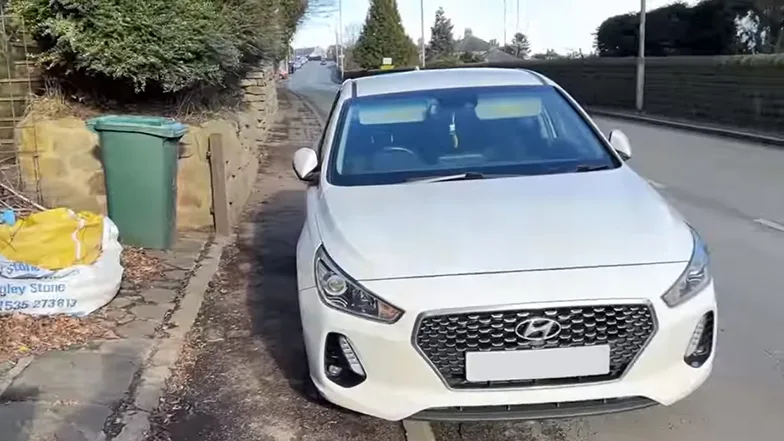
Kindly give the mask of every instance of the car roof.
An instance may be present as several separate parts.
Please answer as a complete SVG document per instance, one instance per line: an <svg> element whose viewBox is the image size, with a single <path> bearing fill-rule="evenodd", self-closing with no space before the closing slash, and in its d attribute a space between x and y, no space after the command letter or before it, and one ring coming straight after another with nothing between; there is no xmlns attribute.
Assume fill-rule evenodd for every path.
<svg viewBox="0 0 784 441"><path fill-rule="evenodd" d="M542 75L526 69L473 67L475 68L460 68L420 70L382 74L354 79L352 87L356 86L354 96L369 96L383 94L423 90L468 87L509 86L522 86L553 85L552 81Z"/></svg>

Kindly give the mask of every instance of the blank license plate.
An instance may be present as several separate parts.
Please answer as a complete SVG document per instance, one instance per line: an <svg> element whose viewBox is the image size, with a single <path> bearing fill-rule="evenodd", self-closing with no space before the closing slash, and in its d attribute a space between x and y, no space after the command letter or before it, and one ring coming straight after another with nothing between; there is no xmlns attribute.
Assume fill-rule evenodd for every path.
<svg viewBox="0 0 784 441"><path fill-rule="evenodd" d="M582 347L513 351L479 352L466 352L466 380L473 382L526 380L599 375L608 374L610 370L610 345L598 345Z"/></svg>

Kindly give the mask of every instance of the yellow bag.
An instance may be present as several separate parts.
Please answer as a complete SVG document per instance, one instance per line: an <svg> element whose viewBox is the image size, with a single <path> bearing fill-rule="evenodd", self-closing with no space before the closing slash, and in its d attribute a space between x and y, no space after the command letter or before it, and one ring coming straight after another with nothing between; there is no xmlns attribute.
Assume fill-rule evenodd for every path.
<svg viewBox="0 0 784 441"><path fill-rule="evenodd" d="M32 214L25 218L19 220L12 226L4 224L0 226L0 255L11 261L23 263L45 269L56 270L78 265L89 265L95 262L102 253L103 215L85 211L76 213L66 208L58 208Z"/></svg>

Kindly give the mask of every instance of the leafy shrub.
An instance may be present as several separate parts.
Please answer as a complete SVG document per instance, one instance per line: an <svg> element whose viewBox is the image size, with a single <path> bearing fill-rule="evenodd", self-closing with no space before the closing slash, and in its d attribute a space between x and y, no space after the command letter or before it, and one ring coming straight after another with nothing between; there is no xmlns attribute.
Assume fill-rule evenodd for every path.
<svg viewBox="0 0 784 441"><path fill-rule="evenodd" d="M294 31L307 6L307 0L9 0L10 11L37 41L42 51L38 61L47 69L67 76L85 76L118 81L132 86L137 94L151 88L166 93L196 88L222 86L228 78L238 78L251 66L262 60L277 60L284 55Z"/></svg>

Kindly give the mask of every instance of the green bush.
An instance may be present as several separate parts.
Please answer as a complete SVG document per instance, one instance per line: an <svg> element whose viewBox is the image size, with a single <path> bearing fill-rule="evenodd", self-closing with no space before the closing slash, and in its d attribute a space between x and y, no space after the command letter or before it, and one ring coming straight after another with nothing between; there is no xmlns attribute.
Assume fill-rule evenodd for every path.
<svg viewBox="0 0 784 441"><path fill-rule="evenodd" d="M37 41L42 51L39 60L43 67L66 76L84 76L115 80L132 86L137 94L152 88L167 93L203 87L221 86L230 78L239 77L251 66L262 60L278 60L284 55L297 24L307 8L307 0L9 0L10 10L17 20Z"/></svg>

